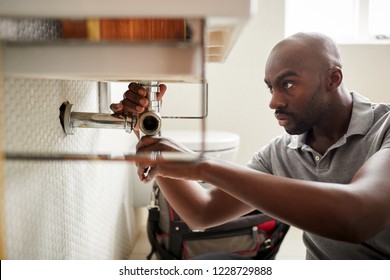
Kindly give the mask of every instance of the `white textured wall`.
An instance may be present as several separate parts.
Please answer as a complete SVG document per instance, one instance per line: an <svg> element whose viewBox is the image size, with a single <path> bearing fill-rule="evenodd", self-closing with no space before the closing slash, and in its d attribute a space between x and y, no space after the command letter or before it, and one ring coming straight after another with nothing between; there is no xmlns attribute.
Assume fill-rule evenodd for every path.
<svg viewBox="0 0 390 280"><path fill-rule="evenodd" d="M137 231L135 213L129 202L129 190L130 184L129 165L124 163L59 161L53 162L5 161L5 218L6 256L10 259L120 259L127 258ZM59 121L59 106L66 100L74 104L74 111L98 112L97 82L49 80L19 79L6 78L5 83L5 150L9 152L78 153L96 154L94 153L127 152L132 141L131 136L122 131L87 129L77 129L75 135L65 136Z"/></svg>

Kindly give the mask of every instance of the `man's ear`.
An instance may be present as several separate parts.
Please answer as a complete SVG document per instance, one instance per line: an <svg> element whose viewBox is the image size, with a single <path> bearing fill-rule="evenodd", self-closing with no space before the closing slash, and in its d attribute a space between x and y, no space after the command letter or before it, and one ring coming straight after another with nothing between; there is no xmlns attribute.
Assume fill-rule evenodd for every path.
<svg viewBox="0 0 390 280"><path fill-rule="evenodd" d="M343 78L343 74L341 68L336 66L337 67L333 67L328 70L329 77L328 90L331 91L332 91L339 87L342 82Z"/></svg>

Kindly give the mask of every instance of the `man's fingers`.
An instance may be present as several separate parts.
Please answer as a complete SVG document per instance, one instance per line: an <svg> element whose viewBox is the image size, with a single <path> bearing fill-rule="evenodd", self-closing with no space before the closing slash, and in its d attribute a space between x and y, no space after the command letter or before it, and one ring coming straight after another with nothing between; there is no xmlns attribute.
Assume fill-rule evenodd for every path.
<svg viewBox="0 0 390 280"><path fill-rule="evenodd" d="M121 113L123 109L123 104L119 103L113 103L110 105L110 109L115 113Z"/></svg>

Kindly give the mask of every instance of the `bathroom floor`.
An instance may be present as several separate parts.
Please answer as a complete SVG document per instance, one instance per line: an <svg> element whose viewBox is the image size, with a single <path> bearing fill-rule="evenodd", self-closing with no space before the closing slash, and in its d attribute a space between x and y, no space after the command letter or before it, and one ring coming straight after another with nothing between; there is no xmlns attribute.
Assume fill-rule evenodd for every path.
<svg viewBox="0 0 390 280"><path fill-rule="evenodd" d="M278 254L276 259L283 260L304 260L306 252L305 247L302 240L302 231L292 226L287 234ZM144 260L150 252L150 245L148 239L145 225L143 228L140 232L138 238L129 258L133 260Z"/></svg>

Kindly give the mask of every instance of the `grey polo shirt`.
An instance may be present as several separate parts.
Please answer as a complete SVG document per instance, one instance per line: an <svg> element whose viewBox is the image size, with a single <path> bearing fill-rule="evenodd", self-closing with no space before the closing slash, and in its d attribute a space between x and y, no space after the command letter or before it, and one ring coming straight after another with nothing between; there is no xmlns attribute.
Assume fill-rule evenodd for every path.
<svg viewBox="0 0 390 280"><path fill-rule="evenodd" d="M390 105L372 103L366 98L352 91L353 103L352 115L347 133L342 137L322 155L306 144L306 133L299 135L290 135L286 133L274 139L270 143L254 154L253 159L247 164L250 168L278 176L313 181L348 184L364 162L381 149L390 148ZM337 241L306 232L303 237L307 250L308 258L321 259L374 259L382 257L375 250L390 255L390 226L367 241L367 243L375 249L370 249L365 246L345 242Z"/></svg>

